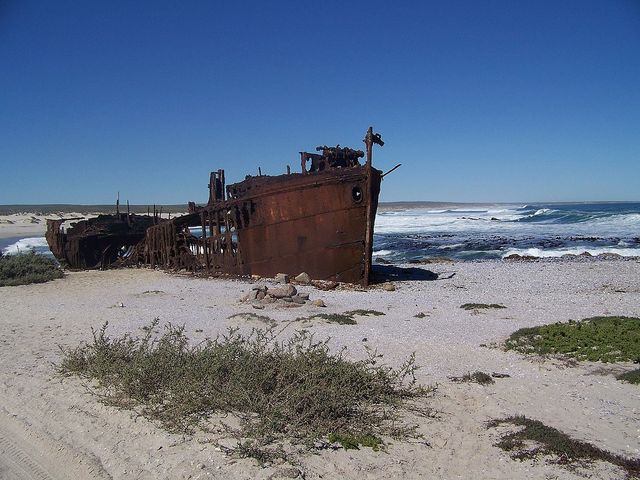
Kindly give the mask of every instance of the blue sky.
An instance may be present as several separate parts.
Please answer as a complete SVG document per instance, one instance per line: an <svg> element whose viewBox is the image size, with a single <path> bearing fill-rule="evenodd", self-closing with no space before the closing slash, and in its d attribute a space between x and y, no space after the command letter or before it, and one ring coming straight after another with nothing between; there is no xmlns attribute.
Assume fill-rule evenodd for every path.
<svg viewBox="0 0 640 480"><path fill-rule="evenodd" d="M270 2L60 1L0 0L0 203L112 203L117 191L132 203L182 203L207 199L208 172L224 167L228 182L238 181L261 167L264 174L284 174L287 164L299 169L299 152L323 144L362 147L362 136L371 124L387 143L374 153L374 164L384 171L401 162L403 166L384 180L381 200L504 201L640 200L640 0L354 2L322 1Z"/></svg>

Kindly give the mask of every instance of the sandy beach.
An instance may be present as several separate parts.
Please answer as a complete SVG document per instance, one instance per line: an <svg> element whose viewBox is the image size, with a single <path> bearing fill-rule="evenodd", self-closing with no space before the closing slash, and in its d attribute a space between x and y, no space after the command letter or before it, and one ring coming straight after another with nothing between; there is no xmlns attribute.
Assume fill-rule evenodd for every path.
<svg viewBox="0 0 640 480"><path fill-rule="evenodd" d="M425 401L438 413L432 418L416 418L425 441L390 441L385 453L369 449L325 451L301 455L295 465L259 466L255 460L227 456L218 444L233 446L235 441L216 434L174 435L136 414L103 405L77 379L56 377L54 364L60 360L59 346L72 347L90 339L91 330L109 321L110 334L138 333L156 317L163 323L185 324L188 336L195 342L223 333L230 325L246 329L265 325L230 315L252 311L251 306L238 300L254 286L246 280L204 279L145 269L74 272L47 284L0 288L0 341L0 478L82 479L273 478L584 478L585 472L593 478L624 478L624 472L604 462L576 472L547 462L515 461L496 446L498 431L486 428L486 421L511 415L525 415L609 451L631 457L640 457L640 393L637 386L617 381L612 374L633 368L632 364L581 363L575 367L558 360L527 357L495 347L517 328L600 315L640 316L640 261L631 260L568 262L468 262L427 265L419 267L437 274L438 280L395 280L395 292L376 287L363 291L350 289L323 291L310 286L298 289L326 302L326 309L307 304L297 309L268 306L259 312L275 320L286 336L302 326L292 320L318 312L337 313L358 308L376 309L386 315L358 318L357 325L331 325L320 320L303 325L321 339L330 337L331 348L347 347L348 357L362 359L365 343L381 352L387 365L399 366L412 351L419 366L418 380L425 385L438 385L434 397ZM509 374L492 385L454 383L448 378L477 370ZM508 308L477 313L459 308L466 302L499 303ZM407 265L393 272L419 268Z"/></svg>

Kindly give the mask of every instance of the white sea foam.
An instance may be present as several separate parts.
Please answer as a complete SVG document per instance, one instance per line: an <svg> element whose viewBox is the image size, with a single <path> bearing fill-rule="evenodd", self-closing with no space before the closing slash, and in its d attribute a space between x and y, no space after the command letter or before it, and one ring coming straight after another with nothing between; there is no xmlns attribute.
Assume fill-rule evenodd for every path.
<svg viewBox="0 0 640 480"><path fill-rule="evenodd" d="M578 255L582 254L586 252L594 256L606 253L614 253L625 257L640 256L640 248L627 248L605 247L594 247L590 248L580 247L563 247L565 248L547 249L534 248L520 249L510 249L503 253L503 258L515 254L523 256L542 257L560 257L567 254Z"/></svg>
<svg viewBox="0 0 640 480"><path fill-rule="evenodd" d="M8 246L3 249L3 254L10 254L28 253L33 250L39 253L46 251L48 251L48 245L46 239L43 237L33 237L29 238L25 238L21 239L14 243Z"/></svg>
<svg viewBox="0 0 640 480"><path fill-rule="evenodd" d="M393 253L392 251L388 250L377 250L379 251L375 251L371 254L374 256L384 256Z"/></svg>
<svg viewBox="0 0 640 480"><path fill-rule="evenodd" d="M543 209L539 209L532 215L535 216L543 215L550 212L553 210L546 208L541 208Z"/></svg>
<svg viewBox="0 0 640 480"><path fill-rule="evenodd" d="M518 207L490 210L467 214L473 210L459 211L448 210L440 212L418 209L399 212L377 214L375 228L376 233L385 234L396 233L403 234L457 233L461 232L480 235L529 236L549 235L568 236L592 236L597 237L636 236L640 228L640 213L632 213L598 216L570 223L557 222L557 217L544 218L549 214L558 212L557 210L541 209L526 215ZM526 222L518 221L527 218L536 218L540 220Z"/></svg>
<svg viewBox="0 0 640 480"><path fill-rule="evenodd" d="M450 250L462 247L466 244L462 243L455 243L457 244L442 245L437 247L437 249L446 250Z"/></svg>

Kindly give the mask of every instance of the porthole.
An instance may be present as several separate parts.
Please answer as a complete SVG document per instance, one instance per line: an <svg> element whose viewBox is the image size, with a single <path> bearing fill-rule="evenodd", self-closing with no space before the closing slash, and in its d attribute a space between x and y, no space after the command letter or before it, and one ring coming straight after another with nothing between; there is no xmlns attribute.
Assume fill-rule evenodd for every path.
<svg viewBox="0 0 640 480"><path fill-rule="evenodd" d="M363 194L362 189L358 186L354 186L352 190L352 198L355 203L359 203L362 202L363 196Z"/></svg>

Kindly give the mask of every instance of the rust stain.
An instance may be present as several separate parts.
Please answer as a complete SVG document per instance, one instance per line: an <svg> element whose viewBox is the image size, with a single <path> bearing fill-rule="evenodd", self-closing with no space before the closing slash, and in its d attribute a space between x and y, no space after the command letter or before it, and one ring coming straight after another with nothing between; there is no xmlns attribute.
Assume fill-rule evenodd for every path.
<svg viewBox="0 0 640 480"><path fill-rule="evenodd" d="M65 233L60 231L61 220L48 221L47 240L55 256L75 268L93 268L127 264L139 264L168 269L183 269L219 274L273 276L277 273L297 274L304 271L314 279L369 284L371 265L374 221L383 172L372 167L372 148L374 144L383 145L381 137L369 128L364 140L366 147L366 162L362 165L359 160L365 156L365 152L345 147L318 146L315 153L301 152L301 173L292 173L287 165L287 174L276 176L257 174L235 184L225 185L224 169L211 172L208 203L203 207L189 201L189 214L160 222L154 211L154 217L124 214L105 216L79 222Z"/></svg>

